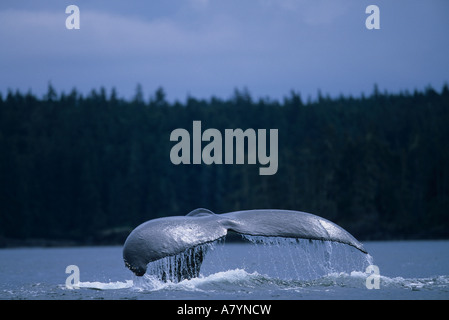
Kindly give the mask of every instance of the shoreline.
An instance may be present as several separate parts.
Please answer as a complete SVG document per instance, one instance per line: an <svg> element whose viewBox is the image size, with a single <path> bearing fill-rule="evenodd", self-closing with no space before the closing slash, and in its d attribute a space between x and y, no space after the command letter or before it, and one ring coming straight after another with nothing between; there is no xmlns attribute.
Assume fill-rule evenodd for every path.
<svg viewBox="0 0 449 320"><path fill-rule="evenodd" d="M40 248L60 248L83 247L110 246L123 246L126 239L122 241L80 241L65 239L14 239L0 238L0 249ZM443 238L390 238L386 239L376 239L362 240L361 243L388 242L410 242L417 241L415 242L432 241L449 241L449 239ZM247 241L246 241L233 238L224 240L228 243L247 243Z"/></svg>
<svg viewBox="0 0 449 320"><path fill-rule="evenodd" d="M115 241L78 241L66 239L10 239L0 238L0 249L32 248L52 248L75 247L103 246L121 246L125 242Z"/></svg>

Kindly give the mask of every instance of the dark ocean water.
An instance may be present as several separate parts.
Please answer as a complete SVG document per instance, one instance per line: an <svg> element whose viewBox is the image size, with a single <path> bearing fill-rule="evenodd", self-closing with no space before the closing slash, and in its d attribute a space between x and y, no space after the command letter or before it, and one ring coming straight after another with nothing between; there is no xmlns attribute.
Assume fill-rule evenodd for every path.
<svg viewBox="0 0 449 320"><path fill-rule="evenodd" d="M370 256L366 255L346 245L326 242L281 240L260 241L251 239L259 244L222 243L211 246L201 269L201 277L176 283L161 281L148 273L143 277L136 277L124 266L121 247L34 248L0 249L0 299L42 299L46 300L91 299L227 300L356 299L449 299L449 241L364 242ZM71 279L73 272L66 273L66 267L74 264L79 271L79 282ZM379 276L365 271L369 265L377 265ZM379 289L368 289L366 283L374 285L377 281Z"/></svg>

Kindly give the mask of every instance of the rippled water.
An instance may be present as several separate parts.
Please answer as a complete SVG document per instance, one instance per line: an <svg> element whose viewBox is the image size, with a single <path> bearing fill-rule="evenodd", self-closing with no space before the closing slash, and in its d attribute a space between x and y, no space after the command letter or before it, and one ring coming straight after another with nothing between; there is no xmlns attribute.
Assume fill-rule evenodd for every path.
<svg viewBox="0 0 449 320"><path fill-rule="evenodd" d="M210 247L198 278L177 282L165 282L152 275L147 274L140 278L133 275L123 264L121 247L111 247L6 249L0 250L0 299L225 299L434 299L449 299L449 241L383 242L368 242L364 244L371 256L366 256L353 248L342 244L281 239L261 239L253 237L251 241L257 244L220 243ZM366 282L370 274L364 271L369 264L378 265L380 272L379 289L367 289ZM67 289L66 280L71 274L65 273L67 265L77 265L80 273L79 289Z"/></svg>

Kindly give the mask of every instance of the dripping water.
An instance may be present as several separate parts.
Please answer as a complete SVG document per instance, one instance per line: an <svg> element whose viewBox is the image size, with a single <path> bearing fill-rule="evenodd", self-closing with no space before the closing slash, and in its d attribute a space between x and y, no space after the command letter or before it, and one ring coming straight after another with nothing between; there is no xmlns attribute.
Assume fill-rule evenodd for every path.
<svg viewBox="0 0 449 320"><path fill-rule="evenodd" d="M199 245L188 249L178 254L166 257L149 263L147 267L147 274L154 276L158 279L167 282L167 281L175 283L185 279L197 278L199 275L202 263L206 255L214 246L216 244L221 242L220 239L213 242Z"/></svg>
<svg viewBox="0 0 449 320"><path fill-rule="evenodd" d="M285 280L309 280L318 278L333 273L360 271L364 272L367 266L373 263L370 255L363 253L351 246L342 243L318 240L276 237L255 236L243 235L243 238L256 246L257 250L256 260L257 272Z"/></svg>
<svg viewBox="0 0 449 320"><path fill-rule="evenodd" d="M249 273L256 273L277 279L288 280L313 280L334 273L350 273L354 271L364 272L367 266L373 263L371 257L348 245L336 242L316 240L276 237L240 235L246 243L242 244L229 243L225 244L224 237L216 241L191 248L179 254L163 258L148 264L147 274L165 282L177 283L183 280L209 275L228 270L243 269ZM235 259L235 245L247 247L246 253L239 259Z"/></svg>

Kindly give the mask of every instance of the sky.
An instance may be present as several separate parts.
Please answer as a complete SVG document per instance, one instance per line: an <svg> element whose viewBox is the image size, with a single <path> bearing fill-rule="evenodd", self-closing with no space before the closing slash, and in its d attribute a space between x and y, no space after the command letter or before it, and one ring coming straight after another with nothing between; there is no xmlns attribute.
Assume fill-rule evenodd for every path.
<svg viewBox="0 0 449 320"><path fill-rule="evenodd" d="M74 88L84 94L103 87L108 91L115 87L120 97L129 98L134 95L138 84L142 86L145 98L149 98L159 87L163 87L169 100L185 101L188 96L207 99L213 96L227 99L232 96L235 89L247 89L252 96L260 98L281 99L292 91L299 92L303 98L316 97L318 91L331 96L371 94L376 83L381 90L392 92L421 90L430 85L439 91L449 79L449 0L210 0L154 0L148 1L88 0L1 0L0 5L0 91L4 95L9 90L30 91L39 96L44 95L50 82L58 92L69 92ZM66 6L76 4L80 11L80 29L66 29ZM364 11L372 3L380 8L380 29L368 30L364 21L370 16Z"/></svg>

